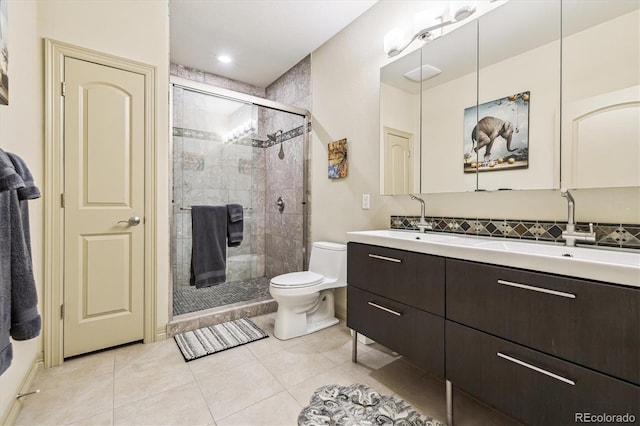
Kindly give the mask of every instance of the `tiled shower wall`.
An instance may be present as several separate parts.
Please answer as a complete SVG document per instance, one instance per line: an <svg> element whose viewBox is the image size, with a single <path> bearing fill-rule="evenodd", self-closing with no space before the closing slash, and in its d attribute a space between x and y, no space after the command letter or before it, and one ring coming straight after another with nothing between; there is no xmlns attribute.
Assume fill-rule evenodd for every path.
<svg viewBox="0 0 640 426"><path fill-rule="evenodd" d="M272 131L283 130L284 134L282 146L285 154L283 159L279 159L280 145L276 144L266 149L266 203L265 250L266 274L271 277L283 273L303 270L303 167L307 157L303 150L302 128L304 124L303 118L292 114L284 114L270 110L264 110L265 128ZM310 110L311 106L311 57L307 56L283 75L266 89L266 98L282 103ZM277 198L281 196L286 206L281 214L276 205ZM307 219L307 231L309 235L310 221Z"/></svg>
<svg viewBox="0 0 640 426"><path fill-rule="evenodd" d="M191 247L191 219L189 210L181 210L192 205L239 203L248 208L245 212L245 236L242 245L228 250L227 281L263 276L272 277L282 273L302 270L303 213L302 204L303 169L303 117L264 108L258 108L258 132L237 144L222 144L222 135L216 133L211 116L207 111L207 96L176 88L174 95L174 105L182 104L182 108L174 108L173 190L174 238L174 282L178 285L188 285ZM310 57L307 57L265 90L172 63L171 71L174 75L308 109L310 108ZM283 129L275 144L268 140L267 135ZM283 197L285 208L282 213L276 208L277 197ZM283 159L279 158L281 144L285 154Z"/></svg>
<svg viewBox="0 0 640 426"><path fill-rule="evenodd" d="M176 285L188 286L192 243L190 207L194 205L223 205L231 203L241 204L245 208L244 225L244 238L241 246L228 248L227 256L227 281L231 281L264 276L264 217L265 161L264 148L253 146L252 140L245 140L238 143L223 143L216 120L212 119L208 104L210 96L174 87L173 164L173 212L175 232L174 247L174 281ZM242 116L250 116L251 111L241 111L247 108L256 108L248 105L239 110Z"/></svg>

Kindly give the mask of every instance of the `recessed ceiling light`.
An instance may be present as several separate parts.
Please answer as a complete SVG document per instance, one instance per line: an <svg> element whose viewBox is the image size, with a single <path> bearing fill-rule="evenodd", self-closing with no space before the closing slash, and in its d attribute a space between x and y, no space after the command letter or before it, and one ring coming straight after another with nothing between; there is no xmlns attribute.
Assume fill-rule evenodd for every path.
<svg viewBox="0 0 640 426"><path fill-rule="evenodd" d="M218 55L217 57L218 61L222 62L223 63L229 63L233 60L232 59L230 56L226 55Z"/></svg>

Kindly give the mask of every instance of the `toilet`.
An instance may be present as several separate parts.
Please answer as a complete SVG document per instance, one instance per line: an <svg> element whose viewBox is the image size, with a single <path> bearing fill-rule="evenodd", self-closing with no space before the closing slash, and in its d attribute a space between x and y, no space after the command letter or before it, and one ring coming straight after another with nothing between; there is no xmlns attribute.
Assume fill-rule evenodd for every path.
<svg viewBox="0 0 640 426"><path fill-rule="evenodd" d="M288 273L276 276L270 281L270 294L278 304L274 330L275 338L285 340L315 332L340 322L335 316L334 299L334 289L346 286L347 245L329 242L315 242L312 247L309 267L308 271Z"/></svg>

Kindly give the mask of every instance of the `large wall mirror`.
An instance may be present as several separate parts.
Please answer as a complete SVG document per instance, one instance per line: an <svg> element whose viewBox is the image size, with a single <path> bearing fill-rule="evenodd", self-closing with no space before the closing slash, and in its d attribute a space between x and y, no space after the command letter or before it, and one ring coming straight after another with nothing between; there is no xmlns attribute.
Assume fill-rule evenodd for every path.
<svg viewBox="0 0 640 426"><path fill-rule="evenodd" d="M611 1L603 0L563 0L563 26L562 91L563 95L562 134L562 185L571 188L640 187L640 113L640 39L639 34L640 2L632 0Z"/></svg>
<svg viewBox="0 0 640 426"><path fill-rule="evenodd" d="M473 191L477 188L476 176L477 168L470 169L463 163L476 164L477 153L473 153L473 159L465 156L468 152L463 143L465 136L470 138L471 130L466 129L463 114L466 108L475 106L477 102L477 51L478 39L477 20L473 20L424 46L421 50L423 77L421 103L422 101L422 165L421 188L424 193L458 192ZM469 119L474 123L465 123L473 129L476 119L475 115Z"/></svg>
<svg viewBox="0 0 640 426"><path fill-rule="evenodd" d="M606 1L554 0L520 1L512 0L501 5L381 69L381 190L383 194L459 192L479 190L530 189L624 187L640 185L640 78L639 2L634 0ZM404 130L398 140L410 140L412 161L391 152L388 131ZM399 169L404 170L403 181L388 172ZM409 75L418 76L419 81L410 80ZM414 154L421 150L420 161Z"/></svg>
<svg viewBox="0 0 640 426"><path fill-rule="evenodd" d="M404 56L382 68L380 72L380 137L381 179L380 186L382 195L392 195L424 192L420 188L420 152L421 148L420 137L420 122L421 112L420 107L421 81L421 51L417 50Z"/></svg>
<svg viewBox="0 0 640 426"><path fill-rule="evenodd" d="M525 189L550 189L559 187L559 133L557 124L560 110L561 18L561 4L559 0L517 1L513 0L478 18L478 120L477 127L473 129L474 149L478 147L478 190Z"/></svg>

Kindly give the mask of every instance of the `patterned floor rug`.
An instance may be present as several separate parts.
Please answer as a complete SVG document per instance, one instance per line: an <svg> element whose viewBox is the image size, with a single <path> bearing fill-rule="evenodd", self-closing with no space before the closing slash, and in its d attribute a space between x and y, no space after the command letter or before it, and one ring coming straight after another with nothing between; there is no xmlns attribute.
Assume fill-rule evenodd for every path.
<svg viewBox="0 0 640 426"><path fill-rule="evenodd" d="M310 404L302 410L298 418L298 426L337 425L351 426L380 425L425 426L445 426L444 424L430 417L424 416L415 411L406 401L397 398L381 395L363 384L354 384L349 386L331 385L324 386L316 390L312 396Z"/></svg>
<svg viewBox="0 0 640 426"><path fill-rule="evenodd" d="M191 331L181 333L173 336L186 361L190 361L202 357L265 338L269 337L267 334L247 318L241 318L235 320Z"/></svg>

